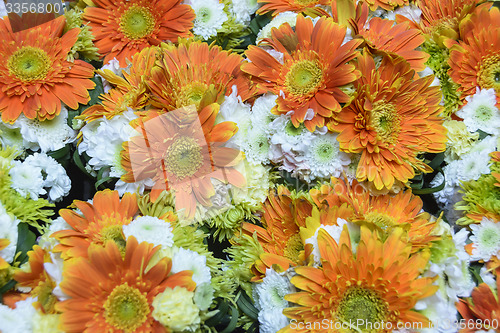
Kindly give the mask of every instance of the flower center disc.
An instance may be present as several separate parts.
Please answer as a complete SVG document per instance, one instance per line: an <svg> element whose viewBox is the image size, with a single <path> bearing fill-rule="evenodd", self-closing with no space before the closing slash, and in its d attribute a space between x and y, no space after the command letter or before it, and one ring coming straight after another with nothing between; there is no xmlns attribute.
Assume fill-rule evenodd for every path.
<svg viewBox="0 0 500 333"><path fill-rule="evenodd" d="M316 91L323 77L323 72L322 70L316 61L302 60L301 62L295 63L287 74L285 83L288 88L289 92L295 95L306 95L312 92Z"/></svg>
<svg viewBox="0 0 500 333"><path fill-rule="evenodd" d="M7 61L7 65L9 72L21 80L26 82L34 80L40 80L45 78L52 64L48 55L44 50L34 47L27 46L18 50L11 55Z"/></svg>
<svg viewBox="0 0 500 333"><path fill-rule="evenodd" d="M340 321L350 323L354 325L361 324L356 327L363 332L376 331L373 327L378 325L387 318L388 308L386 302L383 301L375 291L358 287L354 287L347 290L339 304L337 311L337 315Z"/></svg>
<svg viewBox="0 0 500 333"><path fill-rule="evenodd" d="M107 322L116 328L130 332L134 331L145 322L150 311L147 298L137 288L131 287L126 283L119 286L115 287L107 299L104 305L104 316Z"/></svg>
<svg viewBox="0 0 500 333"><path fill-rule="evenodd" d="M300 252L304 249L301 239L299 234L296 234L289 238L289 239L284 250L284 256L294 262L298 262Z"/></svg>
<svg viewBox="0 0 500 333"><path fill-rule="evenodd" d="M481 64L480 69L478 72L478 82L480 87L488 89L491 88L495 89L496 91L500 91L500 55L494 55L484 60Z"/></svg>
<svg viewBox="0 0 500 333"><path fill-rule="evenodd" d="M288 121L285 127L285 132L290 136L297 136L301 134L303 132L303 128L306 127L302 124L300 124L299 127L295 127L292 122L291 120L289 121Z"/></svg>
<svg viewBox="0 0 500 333"><path fill-rule="evenodd" d="M123 14L120 19L120 24L121 30L124 34L124 35L130 39L139 39L144 37L150 34L154 30L155 24L155 20L150 10L146 8L134 5Z"/></svg>
<svg viewBox="0 0 500 333"><path fill-rule="evenodd" d="M400 117L397 113L396 109L392 104L388 104L383 101L373 103L373 109L371 112L371 124L379 137L379 138L388 143L393 143L397 141L397 136L400 130Z"/></svg>
<svg viewBox="0 0 500 333"><path fill-rule="evenodd" d="M165 160L166 168L169 173L175 175L180 180L193 175L198 171L203 164L203 158L200 145L193 138L184 136L177 139L167 150L165 154Z"/></svg>
<svg viewBox="0 0 500 333"><path fill-rule="evenodd" d="M203 99L204 95L207 90L207 85L197 82L195 82L183 88L181 94L180 98L179 98L181 106L182 107L188 106L194 104L198 108L202 99Z"/></svg>

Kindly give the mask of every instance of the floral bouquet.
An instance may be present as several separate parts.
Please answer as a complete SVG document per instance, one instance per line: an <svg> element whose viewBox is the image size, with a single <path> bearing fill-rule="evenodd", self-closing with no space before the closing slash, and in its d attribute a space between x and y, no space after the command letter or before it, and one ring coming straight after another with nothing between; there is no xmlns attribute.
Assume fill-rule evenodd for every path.
<svg viewBox="0 0 500 333"><path fill-rule="evenodd" d="M0 333L101 332L274 332L409 333L500 332L500 5L494 0L87 0L34 3L9 0L0 2L0 56L0 213Z"/></svg>

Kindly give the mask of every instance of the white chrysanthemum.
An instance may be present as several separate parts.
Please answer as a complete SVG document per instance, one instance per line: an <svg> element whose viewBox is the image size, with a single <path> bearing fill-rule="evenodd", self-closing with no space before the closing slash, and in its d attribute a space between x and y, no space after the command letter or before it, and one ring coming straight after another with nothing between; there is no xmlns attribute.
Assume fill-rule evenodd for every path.
<svg viewBox="0 0 500 333"><path fill-rule="evenodd" d="M64 293L60 287L60 283L62 282L63 278L63 265L64 261L61 257L60 253L56 253L50 252L51 262L45 262L43 265L46 272L52 280L56 283L56 287L54 288L52 292L58 299L58 300L63 301L69 299L70 297Z"/></svg>
<svg viewBox="0 0 500 333"><path fill-rule="evenodd" d="M255 0L232 0L231 3L230 11L234 18L236 22L244 25L248 25L250 23L251 15L253 15L259 7L259 3Z"/></svg>
<svg viewBox="0 0 500 333"><path fill-rule="evenodd" d="M39 245L46 250L49 251L59 243L55 238L51 237L52 234L58 231L65 230L71 230L73 229L62 217L58 217L49 224L48 228L39 239Z"/></svg>
<svg viewBox="0 0 500 333"><path fill-rule="evenodd" d="M466 97L467 104L460 110L455 113L462 118L469 131L474 132L480 130L489 134L500 134L500 112L496 105L496 97L494 89L481 89L477 88L476 94Z"/></svg>
<svg viewBox="0 0 500 333"><path fill-rule="evenodd" d="M308 148L314 136L303 124L300 124L298 128L294 126L289 116L281 115L274 120L269 126L270 130L272 134L271 139L271 145L279 147L278 151L285 153L293 151L296 152L305 152ZM273 156L273 160L281 160L280 156Z"/></svg>
<svg viewBox="0 0 500 333"><path fill-rule="evenodd" d="M259 312L258 318L259 322L259 333L273 333L277 332L281 329L289 324L289 319L283 314L281 309L273 309L275 310L263 311Z"/></svg>
<svg viewBox="0 0 500 333"><path fill-rule="evenodd" d="M8 214L3 206L0 201L0 239L8 239L9 243L6 248L0 250L0 257L9 263L13 261L16 251L17 242L18 238L18 228L19 220L13 216Z"/></svg>
<svg viewBox="0 0 500 333"><path fill-rule="evenodd" d="M244 152L246 157L251 163L256 164L260 163L265 164L269 163L270 152L269 147L269 139L267 134L264 128L251 126L248 130L246 140L242 145L242 149Z"/></svg>
<svg viewBox="0 0 500 333"><path fill-rule="evenodd" d="M69 192L71 188L71 179L67 176L66 171L55 159L43 153L35 153L35 154L27 157L23 163L25 163L40 168L44 179L43 182L43 187L48 189L48 198L50 202L56 202L62 200Z"/></svg>
<svg viewBox="0 0 500 333"><path fill-rule="evenodd" d="M347 225L353 248L354 253L355 252L359 241L360 230L358 225L348 222L344 219L338 218L337 221L337 225L321 225L315 232L313 236L305 240L305 244L312 244L313 246L312 254L314 259L315 264L317 267L320 263L321 256L320 255L318 241L318 234L320 229L325 230L338 244L344 225Z"/></svg>
<svg viewBox="0 0 500 333"><path fill-rule="evenodd" d="M15 305L16 305L15 309L12 309L6 305L0 304L0 332L17 333L27 333L32 332L33 328L33 318L36 312L35 308L32 304L36 299L32 298L28 298L22 301L18 301Z"/></svg>
<svg viewBox="0 0 500 333"><path fill-rule="evenodd" d="M500 250L500 223L496 223L484 217L480 224L474 224L470 225L473 234L470 238L473 244L472 251L471 260L480 260L489 261L493 255L497 255Z"/></svg>
<svg viewBox="0 0 500 333"><path fill-rule="evenodd" d="M38 199L40 195L46 194L46 191L43 187L44 179L43 181L42 171L40 167L33 166L29 164L18 161L13 161L13 167L10 169L9 174L11 178L11 187L24 197L29 197L34 200Z"/></svg>
<svg viewBox="0 0 500 333"><path fill-rule="evenodd" d="M228 18L224 10L224 4L219 2L218 0L191 0L189 2L196 15L193 30L194 34L202 37L206 40L217 35L217 30L221 28L223 24Z"/></svg>
<svg viewBox="0 0 500 333"><path fill-rule="evenodd" d="M133 183L129 183L125 182L120 179L119 178L115 184L115 190L117 190L120 196L123 196L125 192L126 193L137 193L141 195L142 195L145 189L147 188L149 189L153 187L155 183L152 179L148 178L140 181L137 181Z"/></svg>
<svg viewBox="0 0 500 333"><path fill-rule="evenodd" d="M251 117L251 121L253 126L265 128L267 132L270 123L274 120L277 116L271 113L271 111L276 104L277 95L272 94L268 93L256 99L252 107Z"/></svg>
<svg viewBox="0 0 500 333"><path fill-rule="evenodd" d="M160 245L163 247L169 247L173 246L173 229L169 222L160 219L152 216L139 216L133 220L130 224L122 226L125 237L134 236L139 243L146 242L154 244L155 246Z"/></svg>
<svg viewBox="0 0 500 333"><path fill-rule="evenodd" d="M488 153L478 152L470 152L462 156L462 159L454 162L458 164L457 167L461 176L461 180L477 180L481 175L490 173L489 165L490 157Z"/></svg>
<svg viewBox="0 0 500 333"><path fill-rule="evenodd" d="M206 264L206 257L194 251L189 250L180 248L174 252L172 260L172 267L171 272L176 273L185 270L189 270L193 272L192 280L198 285L205 283L209 283L211 280L211 274L209 269Z"/></svg>
<svg viewBox="0 0 500 333"><path fill-rule="evenodd" d="M103 118L90 122L81 129L82 140L78 147L78 151L80 154L84 152L91 158L88 163L96 172L104 167L110 167L110 173L103 173L103 177L109 176L114 177L120 177L125 173L121 165L121 158L120 153L122 149L122 143L129 140L132 135L135 135L136 131L129 125L130 121L137 117L130 108L129 110L120 115L115 116L110 120Z"/></svg>
<svg viewBox="0 0 500 333"><path fill-rule="evenodd" d="M226 146L230 146L236 148L240 148L247 135L247 131L251 124L250 113L250 105L242 102L241 97L237 93L235 84L232 88L232 92L230 96L226 96L224 102L221 104L219 112L217 116L217 123L225 121L230 121L236 123L238 130L234 136L229 140L227 141Z"/></svg>
<svg viewBox="0 0 500 333"><path fill-rule="evenodd" d="M8 14L7 10L5 6L5 2L1 1L3 2L0 2L0 18L3 18L8 16Z"/></svg>
<svg viewBox="0 0 500 333"><path fill-rule="evenodd" d="M413 4L409 4L411 5L399 7L393 11L389 11L386 16L387 19L394 21L396 20L396 15L401 15L418 24L420 22L421 18L422 11L415 5Z"/></svg>
<svg viewBox="0 0 500 333"><path fill-rule="evenodd" d="M495 289L496 289L496 281L495 276L486 268L488 267L482 266L480 270L480 276L483 282L490 286L490 288Z"/></svg>
<svg viewBox="0 0 500 333"><path fill-rule="evenodd" d="M244 202L253 206L257 207L266 200L271 185L269 171L270 167L259 164L251 164L245 159L234 168L244 175L246 181L246 185L240 188L233 187L231 190L232 198L235 205Z"/></svg>
<svg viewBox="0 0 500 333"><path fill-rule="evenodd" d="M291 27L295 27L296 23L297 15L299 14L289 11L283 12L279 14L270 22L260 30L257 36L256 40L256 44L258 44L265 38L271 38L271 32L272 28L279 28L282 24L286 23L290 24Z"/></svg>
<svg viewBox="0 0 500 333"><path fill-rule="evenodd" d="M266 269L266 274L261 283L254 285L254 298L257 300L256 305L261 312L266 312L276 309L283 310L289 306L288 300L287 302L284 297L289 294L295 292L295 289L287 277L278 273L271 268Z"/></svg>
<svg viewBox="0 0 500 333"><path fill-rule="evenodd" d="M25 145L20 129L17 124L9 124L0 122L0 146L6 146L15 147L20 150L29 149L30 145Z"/></svg>
<svg viewBox="0 0 500 333"><path fill-rule="evenodd" d="M309 166L310 174L309 176L311 181L316 178L339 177L346 166L348 166L351 162L349 155L340 151L339 144L337 140L337 134L328 133L323 135L316 135L311 141L310 145L305 153L305 161Z"/></svg>
<svg viewBox="0 0 500 333"><path fill-rule="evenodd" d="M122 71L124 70L129 71L127 70L131 67L131 63L127 61L129 63L127 67L124 68L120 67L120 62L115 58L114 58L105 63L101 68L101 70L106 71L104 70L109 70L115 74L121 77L123 77L123 75ZM96 73L96 76L100 77L102 80L103 87L104 93L106 93L110 91L113 87L109 82L100 75Z"/></svg>
<svg viewBox="0 0 500 333"><path fill-rule="evenodd" d="M456 329L453 324L453 319L457 317L457 311L455 303L448 301L439 291L430 297L419 300L414 308L427 317L434 325L434 328L422 329L418 331L422 333L455 333Z"/></svg>
<svg viewBox="0 0 500 333"><path fill-rule="evenodd" d="M60 114L53 119L49 120L40 121L36 119L28 119L22 114L15 123L19 125L21 133L25 142L24 145L29 147L31 150L36 151L39 149L44 152L54 151L63 148L66 144L74 141L76 137L75 132L67 123L68 113L67 109L62 105Z"/></svg>

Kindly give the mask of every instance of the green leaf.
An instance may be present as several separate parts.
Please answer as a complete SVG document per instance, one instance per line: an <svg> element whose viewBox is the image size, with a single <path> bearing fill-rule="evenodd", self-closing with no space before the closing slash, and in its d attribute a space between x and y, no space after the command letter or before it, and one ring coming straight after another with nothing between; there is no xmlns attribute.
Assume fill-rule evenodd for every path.
<svg viewBox="0 0 500 333"><path fill-rule="evenodd" d="M445 186L446 181L444 173L440 167L436 170L443 174L443 182L439 185L435 187L431 188L428 188L414 189L412 192L417 195L431 194L437 192L441 191Z"/></svg>
<svg viewBox="0 0 500 333"><path fill-rule="evenodd" d="M240 290L236 298L236 303L239 309L249 317L254 320L258 320L258 311L253 304L253 303L249 297L245 292Z"/></svg>
<svg viewBox="0 0 500 333"><path fill-rule="evenodd" d="M0 288L0 303L3 302L3 294L15 287L16 282L15 280L11 280L1 287Z"/></svg>
<svg viewBox="0 0 500 333"><path fill-rule="evenodd" d="M91 80L96 84L95 88L93 90L89 90L90 101L87 103L87 107L98 103L99 101L99 96L104 93L104 90L102 82L101 77L95 75Z"/></svg>
<svg viewBox="0 0 500 333"><path fill-rule="evenodd" d="M226 315L227 314L229 309L229 305L226 302L222 301L219 304L217 309L218 311L215 315L207 320L206 320L205 324L212 327L220 323Z"/></svg>
<svg viewBox="0 0 500 333"><path fill-rule="evenodd" d="M70 144L66 144L64 147L58 150L50 152L46 155L48 155L57 160L67 159L69 157L70 149L71 151L71 146Z"/></svg>
<svg viewBox="0 0 500 333"><path fill-rule="evenodd" d="M438 167L440 167L444 160L444 152L443 152L436 154L436 155L428 165L434 170L437 170Z"/></svg>
<svg viewBox="0 0 500 333"><path fill-rule="evenodd" d="M76 166L85 174L89 177L91 178L95 178L86 170L84 165L79 154L78 155L78 150L75 150L73 154L73 160Z"/></svg>
<svg viewBox="0 0 500 333"><path fill-rule="evenodd" d="M16 250L16 254L20 252L20 255L16 258L22 264L28 260L27 252L31 250L36 241L36 235L31 231L26 223L18 223L18 238Z"/></svg>
<svg viewBox="0 0 500 333"><path fill-rule="evenodd" d="M235 307L231 305L230 307L231 309L231 319L228 325L225 329L220 332L222 333L228 333L233 332L237 325L239 314L238 309Z"/></svg>
<svg viewBox="0 0 500 333"><path fill-rule="evenodd" d="M98 187L103 184L113 179L113 177L108 176L103 178L103 175L105 171L109 171L111 169L107 168L101 168L98 173L97 176L97 180L95 184L95 189L98 190Z"/></svg>

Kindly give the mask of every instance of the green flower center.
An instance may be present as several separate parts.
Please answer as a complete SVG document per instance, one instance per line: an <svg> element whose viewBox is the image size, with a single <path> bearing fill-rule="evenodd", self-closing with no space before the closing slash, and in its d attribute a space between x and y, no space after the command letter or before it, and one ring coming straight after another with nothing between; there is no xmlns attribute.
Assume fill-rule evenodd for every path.
<svg viewBox="0 0 500 333"><path fill-rule="evenodd" d="M478 83L481 88L488 88L486 89L493 88L496 92L500 91L500 55L495 55L485 59L481 64L479 70L477 73L478 80L477 78Z"/></svg>
<svg viewBox="0 0 500 333"><path fill-rule="evenodd" d="M196 141L194 138L182 136L175 140L166 151L165 156L165 162L167 171L175 176L180 180L184 179L184 178L193 176L200 168L203 164L203 158L200 145Z"/></svg>
<svg viewBox="0 0 500 333"><path fill-rule="evenodd" d="M288 121L288 122L285 127L285 133L290 136L297 136L301 134L303 132L304 126L303 124L300 124L299 127L295 127L292 122L293 121Z"/></svg>
<svg viewBox="0 0 500 333"><path fill-rule="evenodd" d="M493 110L489 107L486 105L480 105L476 110L475 114L476 118L483 122L487 122L490 121L493 116Z"/></svg>
<svg viewBox="0 0 500 333"><path fill-rule="evenodd" d="M346 291L337 308L338 321L362 325L357 326L358 331L372 331L374 326L380 325L382 321L386 321L388 313L388 306L386 302L382 300L378 293L372 290L359 287L352 287Z"/></svg>
<svg viewBox="0 0 500 333"><path fill-rule="evenodd" d="M331 161L335 158L336 152L334 145L326 140L321 140L314 148L313 146L314 152L314 156L317 161L321 163L327 163Z"/></svg>
<svg viewBox="0 0 500 333"><path fill-rule="evenodd" d="M378 101L373 104L373 108L371 112L371 125L374 129L380 139L390 144L391 144L397 141L397 137L400 131L401 126L400 125L401 121L396 109L393 105L384 101Z"/></svg>
<svg viewBox="0 0 500 333"><path fill-rule="evenodd" d="M288 88L289 92L295 95L306 95L313 92L316 92L318 88L321 83L323 76L323 72L317 61L303 60L294 64L289 71L286 76L285 84Z"/></svg>
<svg viewBox="0 0 500 333"><path fill-rule="evenodd" d="M127 332L133 332L145 322L150 311L148 300L145 295L136 288L131 287L126 283L119 286L115 287L107 299L104 305L104 317L108 323L117 329L126 331Z"/></svg>
<svg viewBox="0 0 500 333"><path fill-rule="evenodd" d="M204 7L199 9L196 18L197 20L202 22L205 23L209 22L212 15L211 16L211 12L209 8Z"/></svg>
<svg viewBox="0 0 500 333"><path fill-rule="evenodd" d="M27 82L35 80L41 80L45 78L52 64L51 60L45 51L36 47L26 46L13 53L7 60L7 67L10 73L23 81Z"/></svg>
<svg viewBox="0 0 500 333"><path fill-rule="evenodd" d="M152 33L154 29L156 22L150 10L146 8L135 5L133 5L121 16L120 20L120 24L121 30L126 37L133 40L142 38Z"/></svg>
<svg viewBox="0 0 500 333"><path fill-rule="evenodd" d="M498 229L489 227L490 228L484 228L478 237L482 246L486 248L490 249L498 247L498 244L500 244L500 236L498 232Z"/></svg>

